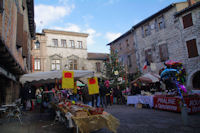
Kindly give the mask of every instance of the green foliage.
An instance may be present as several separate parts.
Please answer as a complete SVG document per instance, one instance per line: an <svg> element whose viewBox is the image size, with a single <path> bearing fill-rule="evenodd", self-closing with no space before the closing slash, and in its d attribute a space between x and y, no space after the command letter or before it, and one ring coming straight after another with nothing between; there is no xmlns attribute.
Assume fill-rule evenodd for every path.
<svg viewBox="0 0 200 133"><path fill-rule="evenodd" d="M111 86L113 86L113 87L117 85L118 84L119 84L118 78L120 77L124 78L122 77L125 77L126 73L125 68L118 60L118 56L116 51L115 53L111 53L111 54L108 59L109 60L105 61L105 74L108 79L109 80L114 82L111 82ZM115 76L115 72L118 72L117 76L116 74Z"/></svg>

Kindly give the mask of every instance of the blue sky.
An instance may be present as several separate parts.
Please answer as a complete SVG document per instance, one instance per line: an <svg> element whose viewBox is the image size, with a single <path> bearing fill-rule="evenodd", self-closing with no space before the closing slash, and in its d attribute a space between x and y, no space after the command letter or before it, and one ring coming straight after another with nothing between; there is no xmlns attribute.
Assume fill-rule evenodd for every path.
<svg viewBox="0 0 200 133"><path fill-rule="evenodd" d="M163 8L164 8L170 4L176 2L181 2L185 0L35 0L35 14L36 28L37 32L41 32L41 30L45 28L62 30L78 32L89 33L89 36L87 41L88 51L89 52L109 53L109 47L105 45L107 44L121 35L130 29L134 25L139 22Z"/></svg>

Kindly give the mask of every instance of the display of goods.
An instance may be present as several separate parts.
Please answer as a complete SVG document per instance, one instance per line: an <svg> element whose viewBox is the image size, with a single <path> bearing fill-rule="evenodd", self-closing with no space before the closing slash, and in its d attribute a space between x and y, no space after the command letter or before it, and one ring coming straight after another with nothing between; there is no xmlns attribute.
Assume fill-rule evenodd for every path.
<svg viewBox="0 0 200 133"><path fill-rule="evenodd" d="M92 108L94 109L90 109L89 111L91 115L95 115L102 114L104 110L103 108Z"/></svg>

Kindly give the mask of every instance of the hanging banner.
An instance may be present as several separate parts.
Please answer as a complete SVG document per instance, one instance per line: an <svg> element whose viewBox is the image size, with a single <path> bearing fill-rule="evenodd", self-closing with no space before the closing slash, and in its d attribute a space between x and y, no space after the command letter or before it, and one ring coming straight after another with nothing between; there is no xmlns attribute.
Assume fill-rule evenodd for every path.
<svg viewBox="0 0 200 133"><path fill-rule="evenodd" d="M65 89L74 89L74 72L72 71L63 71L62 78L62 88Z"/></svg>
<svg viewBox="0 0 200 133"><path fill-rule="evenodd" d="M94 78L88 78L88 87L89 95L98 94L99 93L99 89L97 77L92 77Z"/></svg>

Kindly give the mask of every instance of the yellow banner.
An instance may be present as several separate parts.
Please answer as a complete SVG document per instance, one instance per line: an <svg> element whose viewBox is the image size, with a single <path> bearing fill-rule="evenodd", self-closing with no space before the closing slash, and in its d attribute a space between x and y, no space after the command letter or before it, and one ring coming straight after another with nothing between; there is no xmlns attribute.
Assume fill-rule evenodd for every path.
<svg viewBox="0 0 200 133"><path fill-rule="evenodd" d="M63 71L62 78L62 88L65 89L74 89L74 72L72 71Z"/></svg>
<svg viewBox="0 0 200 133"><path fill-rule="evenodd" d="M92 77L94 78L88 78L88 87L89 95L98 94L99 94L99 89L97 77Z"/></svg>

